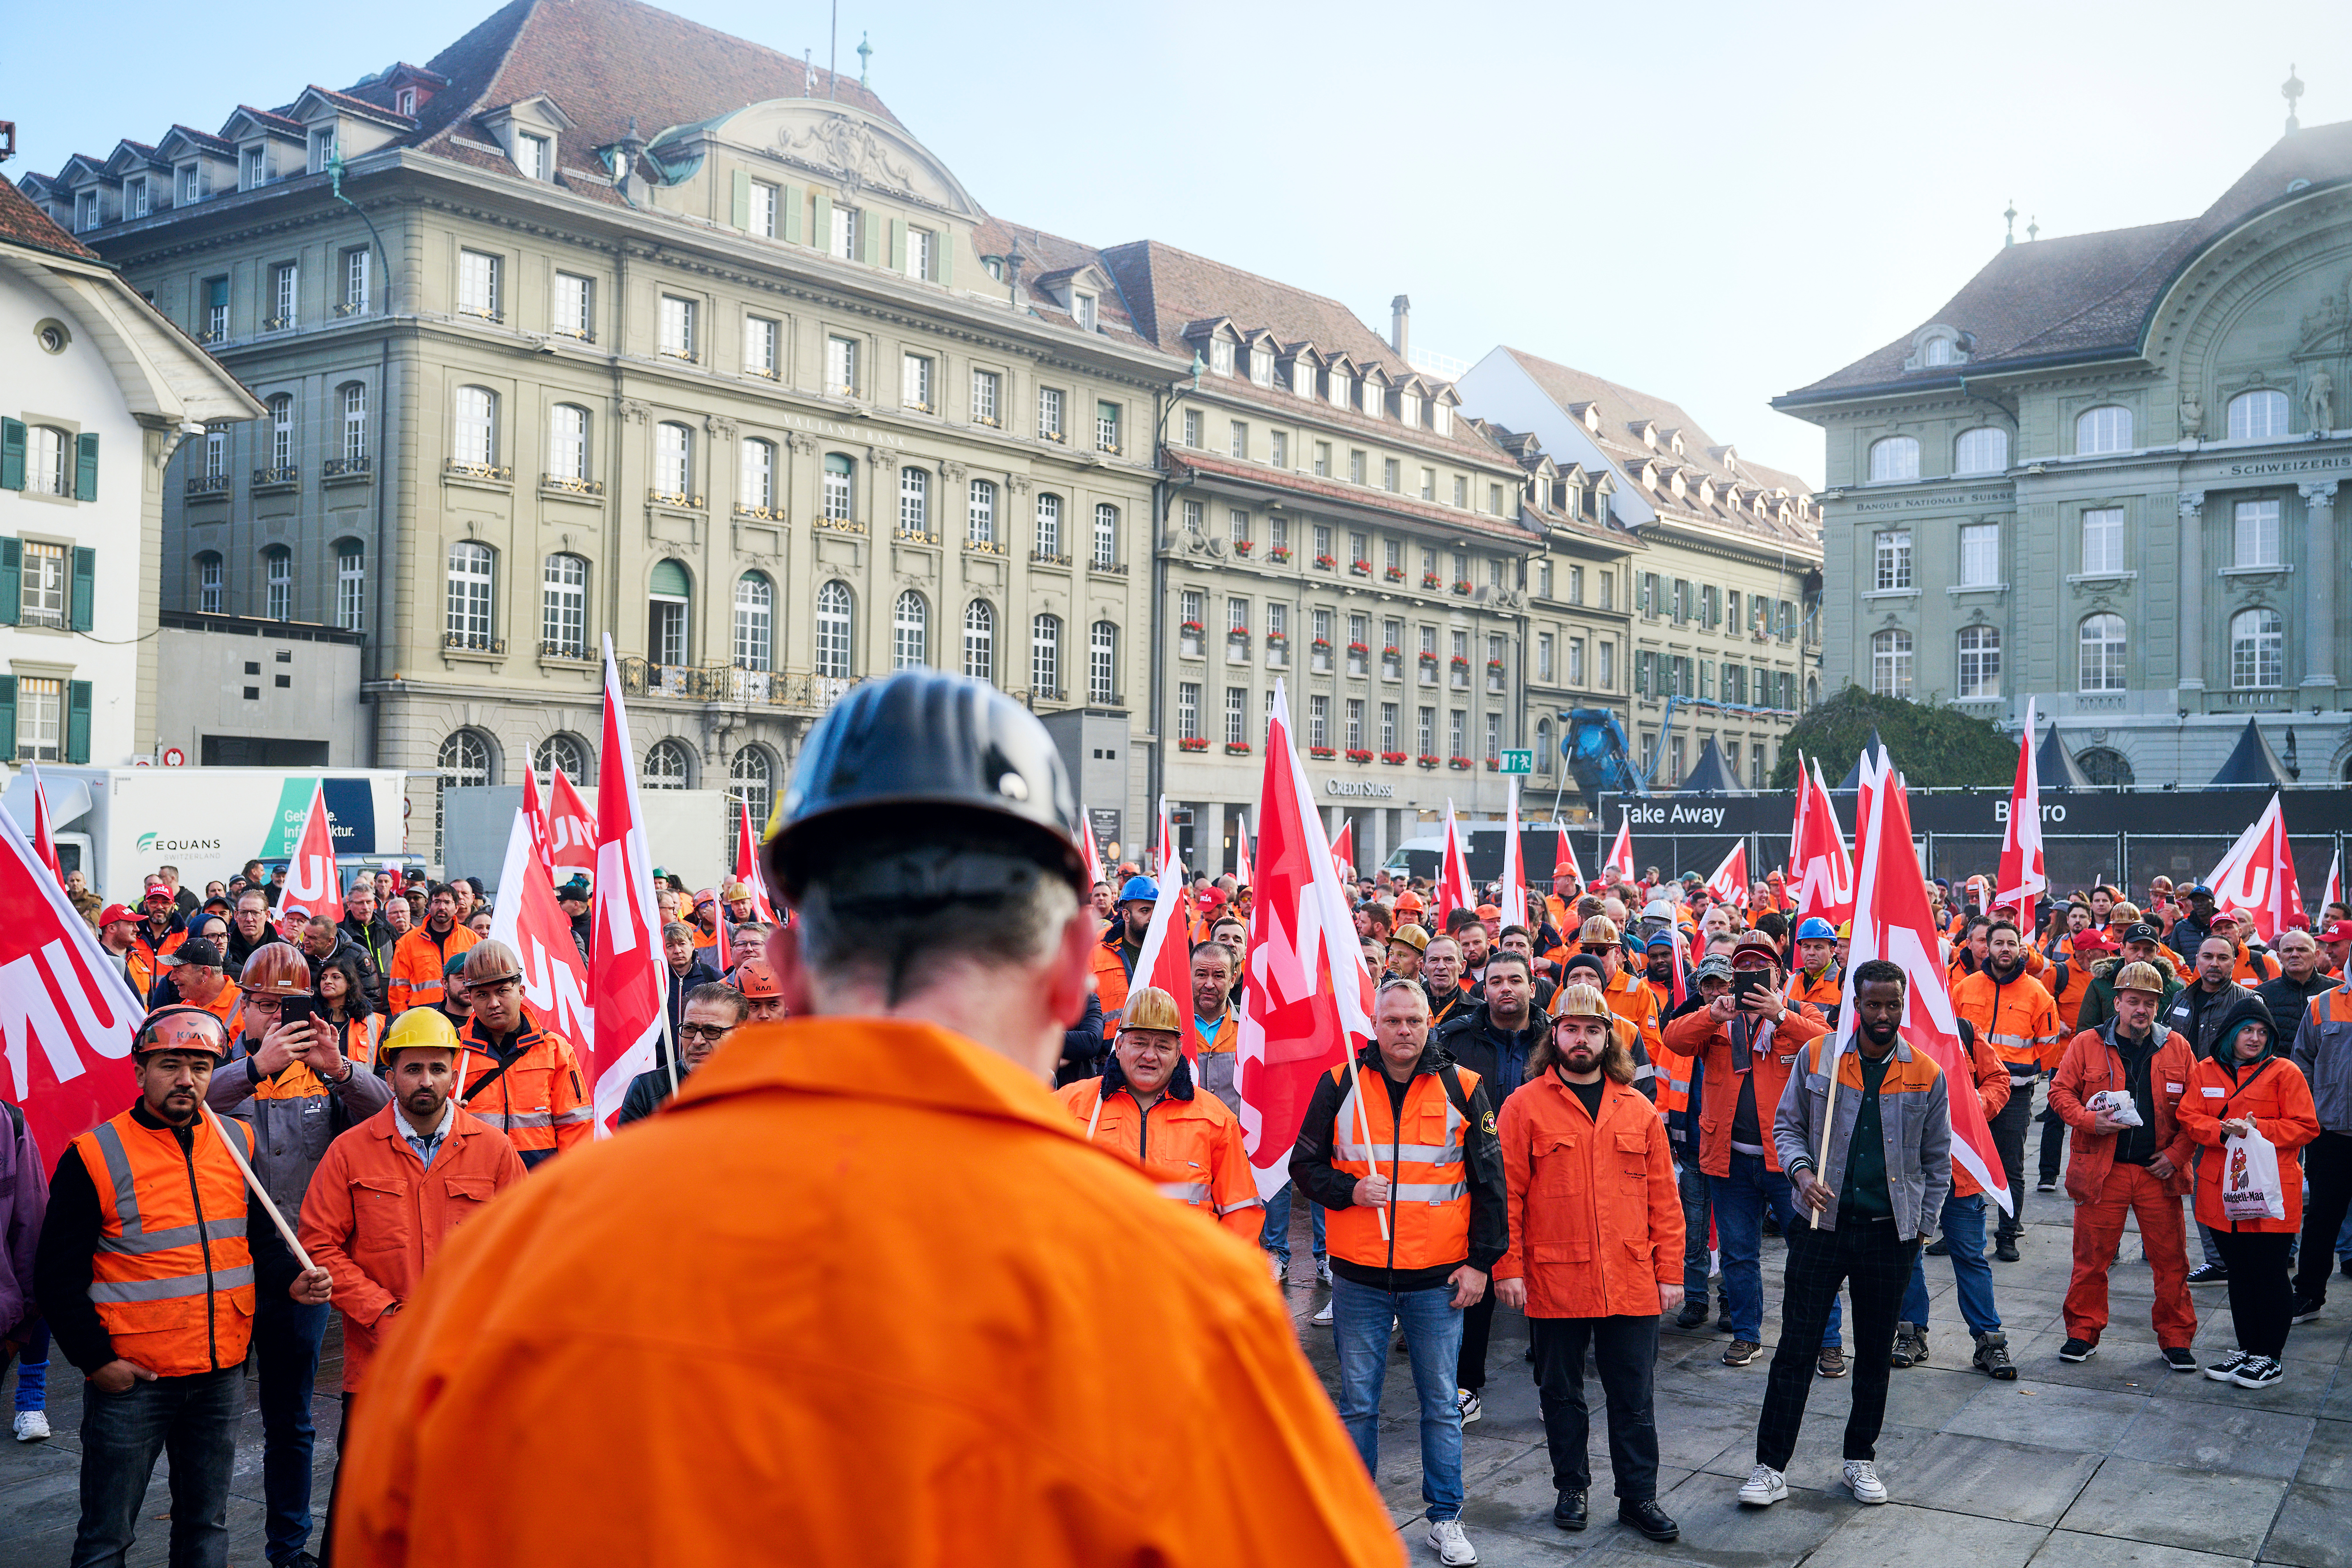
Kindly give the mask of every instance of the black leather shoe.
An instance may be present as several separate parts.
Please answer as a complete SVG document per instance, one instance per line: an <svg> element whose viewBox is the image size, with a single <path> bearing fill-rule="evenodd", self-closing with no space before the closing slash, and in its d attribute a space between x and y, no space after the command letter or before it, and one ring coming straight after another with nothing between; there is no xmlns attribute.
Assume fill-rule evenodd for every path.
<svg viewBox="0 0 2352 1568"><path fill-rule="evenodd" d="M1948 1242L1941 1237L1927 1244L1924 1249L1926 1256L1940 1258L1948 1256Z"/></svg>
<svg viewBox="0 0 2352 1568"><path fill-rule="evenodd" d="M2020 1261L2021 1254L2014 1237L2000 1237L1996 1240L1995 1257L1998 1261L2006 1262Z"/></svg>
<svg viewBox="0 0 2352 1568"><path fill-rule="evenodd" d="M1618 1515L1620 1521L1633 1527L1654 1542L1674 1542L1679 1538L1679 1525L1662 1510L1654 1499L1637 1501L1621 1501Z"/></svg>
<svg viewBox="0 0 2352 1568"><path fill-rule="evenodd" d="M1584 1490L1559 1492L1552 1516L1555 1525L1564 1530L1574 1531L1585 1531L1589 1522L1588 1497Z"/></svg>

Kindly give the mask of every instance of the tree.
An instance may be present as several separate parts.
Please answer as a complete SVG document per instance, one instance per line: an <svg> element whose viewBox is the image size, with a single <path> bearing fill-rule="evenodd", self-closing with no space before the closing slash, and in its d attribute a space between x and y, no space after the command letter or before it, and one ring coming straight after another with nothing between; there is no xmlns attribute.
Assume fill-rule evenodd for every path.
<svg viewBox="0 0 2352 1568"><path fill-rule="evenodd" d="M1875 729L1908 787L2007 785L2014 779L2018 741L1990 722L1941 705L1874 694L1852 683L1803 715L1783 740L1780 762L1771 777L1774 789L1794 789L1798 781L1799 752L1822 759L1823 775L1834 789Z"/></svg>

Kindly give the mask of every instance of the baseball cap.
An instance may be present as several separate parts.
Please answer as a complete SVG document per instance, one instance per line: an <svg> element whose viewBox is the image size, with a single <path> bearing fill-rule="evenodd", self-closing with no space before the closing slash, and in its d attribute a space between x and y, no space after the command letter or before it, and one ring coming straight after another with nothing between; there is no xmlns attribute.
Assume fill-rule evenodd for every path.
<svg viewBox="0 0 2352 1568"><path fill-rule="evenodd" d="M2122 934L2121 940L2125 942L2161 942L2163 933L2155 924L2141 921L2126 928Z"/></svg>
<svg viewBox="0 0 2352 1568"><path fill-rule="evenodd" d="M224 960L219 946L208 940L199 938L186 941L173 953L159 956L158 963L168 967L191 966L220 969L224 967Z"/></svg>
<svg viewBox="0 0 2352 1568"><path fill-rule="evenodd" d="M2084 931L2072 939L2073 952L2078 954L2090 952L2114 951L2114 947L2103 932L2095 928Z"/></svg>
<svg viewBox="0 0 2352 1568"><path fill-rule="evenodd" d="M2317 940L2326 942L2352 942L2352 921L2337 921L2316 931Z"/></svg>
<svg viewBox="0 0 2352 1568"><path fill-rule="evenodd" d="M555 890L559 900L577 900L585 901L590 896L589 885L585 877L576 875Z"/></svg>
<svg viewBox="0 0 2352 1568"><path fill-rule="evenodd" d="M157 900L168 903L173 902L173 896L169 889L158 884L151 884L142 895L142 904Z"/></svg>
<svg viewBox="0 0 2352 1568"><path fill-rule="evenodd" d="M1694 973L1694 981L1715 978L1728 982L1732 976L1731 963L1727 957L1720 953L1710 955L1700 963Z"/></svg>
<svg viewBox="0 0 2352 1568"><path fill-rule="evenodd" d="M2185 887L2175 888L2176 897L2184 898L2204 897L2210 899L2214 896L2211 889L2201 883L2191 883Z"/></svg>
<svg viewBox="0 0 2352 1568"><path fill-rule="evenodd" d="M108 906L100 911L97 923L100 928L120 921L134 922L140 919L139 915L118 902Z"/></svg>
<svg viewBox="0 0 2352 1568"><path fill-rule="evenodd" d="M1481 920L1499 918L1500 910L1498 906L1489 903L1478 905L1475 912Z"/></svg>

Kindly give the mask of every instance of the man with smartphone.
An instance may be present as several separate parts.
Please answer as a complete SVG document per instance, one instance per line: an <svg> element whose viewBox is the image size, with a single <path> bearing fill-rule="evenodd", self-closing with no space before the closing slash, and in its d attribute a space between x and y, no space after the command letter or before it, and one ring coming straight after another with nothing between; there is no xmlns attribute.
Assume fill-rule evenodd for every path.
<svg viewBox="0 0 2352 1568"><path fill-rule="evenodd" d="M314 1009L309 963L298 947L275 942L254 949L241 971L239 1000L228 1021L237 1037L227 1060L212 1076L205 1099L216 1112L244 1118L254 1128L253 1172L283 1215L299 1215L313 1173L334 1137L392 1103L387 1083L373 1072L358 1070L341 1052L334 1029ZM297 1302L278 1292L262 1292L254 1308L253 1340L259 1363L267 1556L273 1568L307 1564L312 1521L310 1507L314 1436L311 1398L329 1308Z"/></svg>

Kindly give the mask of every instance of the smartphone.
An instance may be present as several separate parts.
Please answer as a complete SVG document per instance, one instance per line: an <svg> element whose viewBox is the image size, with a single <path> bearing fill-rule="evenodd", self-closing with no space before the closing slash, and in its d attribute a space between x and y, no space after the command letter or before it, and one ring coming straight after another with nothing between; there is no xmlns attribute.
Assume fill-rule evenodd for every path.
<svg viewBox="0 0 2352 1568"><path fill-rule="evenodd" d="M316 1012L317 1003L314 997L305 995L287 998L284 1002L279 1016L279 1024L284 1025L307 1024Z"/></svg>
<svg viewBox="0 0 2352 1568"><path fill-rule="evenodd" d="M1732 994L1736 1005L1744 1005L1749 995L1770 988L1771 973L1764 970L1734 971L1732 978Z"/></svg>

